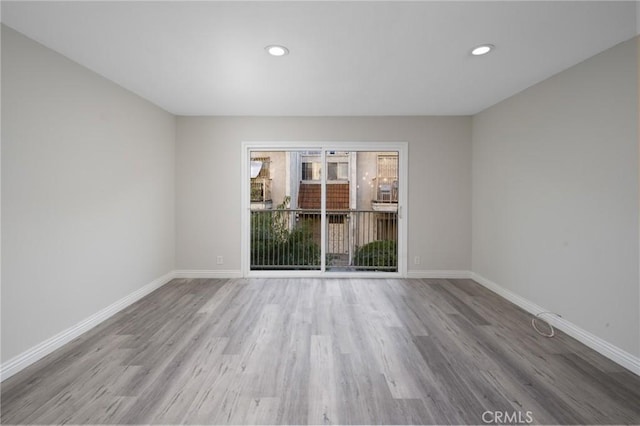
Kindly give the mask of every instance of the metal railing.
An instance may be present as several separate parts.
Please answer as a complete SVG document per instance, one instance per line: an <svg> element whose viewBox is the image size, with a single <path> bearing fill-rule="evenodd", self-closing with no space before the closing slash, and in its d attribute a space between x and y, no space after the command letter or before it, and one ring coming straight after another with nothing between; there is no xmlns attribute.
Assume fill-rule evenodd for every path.
<svg viewBox="0 0 640 426"><path fill-rule="evenodd" d="M382 271L393 272L397 271L397 251L398 217L396 212L382 212L371 210L342 210L326 212L326 271ZM251 228L250 239L251 253L250 264L251 270L321 270L321 210L278 209L269 211L251 211Z"/></svg>

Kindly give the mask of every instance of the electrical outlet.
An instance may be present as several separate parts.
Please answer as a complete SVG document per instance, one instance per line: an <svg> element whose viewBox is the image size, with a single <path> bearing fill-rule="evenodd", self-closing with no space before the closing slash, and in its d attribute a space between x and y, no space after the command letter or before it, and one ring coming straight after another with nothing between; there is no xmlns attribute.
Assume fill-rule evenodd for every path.
<svg viewBox="0 0 640 426"><path fill-rule="evenodd" d="M222 265L224 262L223 256L217 256L216 262L218 265Z"/></svg>
<svg viewBox="0 0 640 426"><path fill-rule="evenodd" d="M416 265L420 265L421 261L421 260L420 256L415 256L414 259L414 264Z"/></svg>

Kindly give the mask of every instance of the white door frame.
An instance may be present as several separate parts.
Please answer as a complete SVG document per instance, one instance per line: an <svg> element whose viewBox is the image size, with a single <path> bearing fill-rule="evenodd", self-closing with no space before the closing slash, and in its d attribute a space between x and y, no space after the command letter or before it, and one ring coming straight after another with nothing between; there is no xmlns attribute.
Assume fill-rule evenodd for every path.
<svg viewBox="0 0 640 426"><path fill-rule="evenodd" d="M364 278L407 278L407 257L408 169L408 142L359 142L341 141L307 142L285 141L243 141L242 144L241 185L241 264L243 277L341 277ZM366 151L370 152L397 151L399 156L398 229L398 272L336 271L325 271L326 231L324 227L327 220L321 220L321 270L315 271L298 270L294 271L250 271L250 173L249 166L251 150L272 151L293 151L300 150L311 151L316 150L322 152L322 164L325 164L325 151ZM321 206L325 211L326 203L326 173L323 173Z"/></svg>

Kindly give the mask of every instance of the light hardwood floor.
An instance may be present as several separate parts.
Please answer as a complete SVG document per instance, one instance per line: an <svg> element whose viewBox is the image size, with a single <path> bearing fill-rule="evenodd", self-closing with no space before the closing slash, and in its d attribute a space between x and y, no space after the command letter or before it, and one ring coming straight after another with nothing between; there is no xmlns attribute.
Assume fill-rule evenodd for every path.
<svg viewBox="0 0 640 426"><path fill-rule="evenodd" d="M2 424L112 423L123 424L483 424L483 412L506 412L526 421L527 410L536 424L640 424L640 378L561 333L551 340L537 335L530 326L530 315L470 280L257 279L214 280L174 280L172 282L1 384Z"/></svg>

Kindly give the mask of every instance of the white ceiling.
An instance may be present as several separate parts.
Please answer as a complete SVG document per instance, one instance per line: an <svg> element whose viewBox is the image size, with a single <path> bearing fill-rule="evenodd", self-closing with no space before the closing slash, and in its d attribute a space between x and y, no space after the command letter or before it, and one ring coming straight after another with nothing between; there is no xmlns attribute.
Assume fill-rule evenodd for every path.
<svg viewBox="0 0 640 426"><path fill-rule="evenodd" d="M636 2L480 2L182 2L2 2L2 22L177 115L471 115L595 54L636 35ZM283 44L291 50L290 56L271 58L263 48L271 44ZM482 43L494 43L496 50L485 57L471 57L470 48Z"/></svg>

